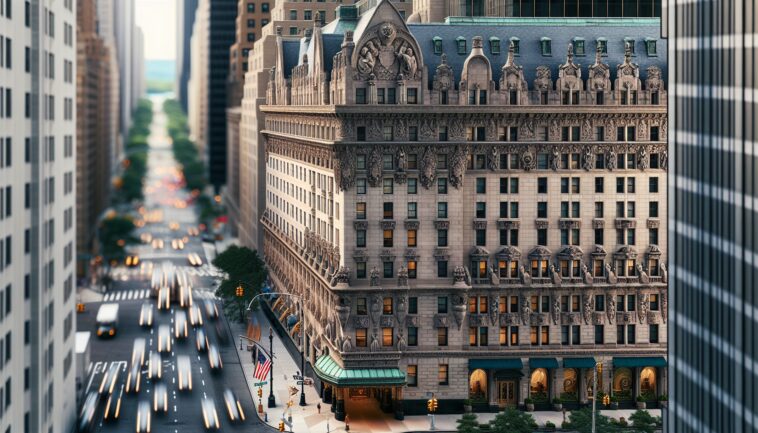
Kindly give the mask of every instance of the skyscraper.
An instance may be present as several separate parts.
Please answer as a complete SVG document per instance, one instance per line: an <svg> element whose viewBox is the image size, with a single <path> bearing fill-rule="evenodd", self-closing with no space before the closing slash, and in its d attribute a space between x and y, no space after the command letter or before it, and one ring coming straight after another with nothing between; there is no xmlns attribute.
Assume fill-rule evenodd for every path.
<svg viewBox="0 0 758 433"><path fill-rule="evenodd" d="M177 58L176 63L177 73L176 82L177 90L176 94L185 112L188 112L188 84L190 73L191 59L190 61L191 49L190 44L196 9L198 4L198 0L176 0L177 6Z"/></svg>
<svg viewBox="0 0 758 433"><path fill-rule="evenodd" d="M670 0L668 4L668 26L663 29L670 41L671 76L675 83L669 96L672 123L670 178L671 275L669 368L671 376L669 432L722 432L739 433L756 431L758 372L755 365L758 354L758 304L756 252L758 245L754 227L758 226L755 202L758 168L756 159L755 62L758 51L755 40L757 14L754 1L684 2Z"/></svg>
<svg viewBox="0 0 758 433"><path fill-rule="evenodd" d="M27 3L21 2L0 2L0 44L4 49L0 62L0 210L0 355L0 406L3 410L0 420L0 431L61 433L70 431L76 413L74 359L75 203L74 180L76 165L75 145L76 125L76 1L39 0Z"/></svg>

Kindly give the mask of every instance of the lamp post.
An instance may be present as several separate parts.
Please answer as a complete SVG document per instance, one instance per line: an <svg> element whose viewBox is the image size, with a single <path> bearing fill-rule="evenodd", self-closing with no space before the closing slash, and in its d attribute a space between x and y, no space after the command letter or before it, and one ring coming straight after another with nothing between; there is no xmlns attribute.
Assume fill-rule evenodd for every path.
<svg viewBox="0 0 758 433"><path fill-rule="evenodd" d="M271 358L271 368L269 369L270 379L269 377L270 385L270 393L268 399L268 408L272 408L276 406L275 397L273 393L273 331L271 327L270 327L269 331L270 350L269 354Z"/></svg>

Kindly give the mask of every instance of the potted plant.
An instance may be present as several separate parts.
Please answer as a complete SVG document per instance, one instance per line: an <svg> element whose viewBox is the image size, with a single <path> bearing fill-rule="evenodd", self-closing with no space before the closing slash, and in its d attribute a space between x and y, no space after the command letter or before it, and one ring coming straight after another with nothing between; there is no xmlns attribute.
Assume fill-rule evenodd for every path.
<svg viewBox="0 0 758 433"><path fill-rule="evenodd" d="M534 400L531 398L525 398L524 402L526 407L526 411L530 412L534 411Z"/></svg>
<svg viewBox="0 0 758 433"><path fill-rule="evenodd" d="M472 400L470 399L465 399L463 403L464 407L464 413L471 413L472 411Z"/></svg>
<svg viewBox="0 0 758 433"><path fill-rule="evenodd" d="M641 395L636 397L636 405L638 410L642 410L646 409L646 401L644 396Z"/></svg>
<svg viewBox="0 0 758 433"><path fill-rule="evenodd" d="M562 402L559 398L554 398L552 401L553 405L553 409L556 411L562 411L563 407Z"/></svg>
<svg viewBox="0 0 758 433"><path fill-rule="evenodd" d="M565 430L567 430L571 428L571 424L567 421L563 421L561 425L561 428Z"/></svg>
<svg viewBox="0 0 758 433"><path fill-rule="evenodd" d="M611 396L610 399L610 409L613 410L617 410L619 405L618 400L619 399L615 396Z"/></svg>
<svg viewBox="0 0 758 433"><path fill-rule="evenodd" d="M550 421L546 421L544 427L546 432L547 431L552 432L552 431L556 431L556 425Z"/></svg>
<svg viewBox="0 0 758 433"><path fill-rule="evenodd" d="M668 407L668 399L667 394L661 394L658 399L660 406L664 408Z"/></svg>

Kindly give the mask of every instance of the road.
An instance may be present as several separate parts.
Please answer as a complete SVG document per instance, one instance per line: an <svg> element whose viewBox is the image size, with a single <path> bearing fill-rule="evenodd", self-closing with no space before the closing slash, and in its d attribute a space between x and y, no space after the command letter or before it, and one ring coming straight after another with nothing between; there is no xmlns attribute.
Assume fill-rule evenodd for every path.
<svg viewBox="0 0 758 433"><path fill-rule="evenodd" d="M169 409L167 414L152 413L152 432L187 433L205 431L201 408L201 399L205 397L214 400L222 431L265 431L255 415L253 405L223 312L217 322L204 317L204 326L211 342L219 347L224 368L218 373L211 373L207 354L198 352L195 345L195 331L191 326L187 340L173 340L171 353L162 353L163 376L160 380L168 386ZM149 144L148 171L145 184L144 215L154 215L136 234L149 233L154 237L164 240L164 248L156 249L149 243L129 247L130 252L139 255L143 263L169 261L186 270L192 282L195 303L202 303L205 299L215 303L213 291L219 275L207 264L206 247L199 236L188 236L187 229L198 225L191 205L185 206L181 203L190 198L189 194L177 185L180 178L167 135L165 115L160 111L162 100L153 98L154 113ZM126 268L122 266L112 270L113 283L110 292L104 296L104 302L114 302L120 304L118 333L113 339L99 339L94 336L96 314L101 303L86 304L86 311L78 315L77 331L93 331L89 377L83 385L90 389L97 389L104 373L112 364L117 363L122 368L117 390L125 383L134 340L141 337L146 340L148 353L157 350L157 333L159 324L170 325L173 337L174 312L181 307L173 303L170 311L154 309L154 323L152 328L140 328L138 321L141 305L146 302L156 304L149 296L150 273L147 267ZM96 414L94 432L135 432L138 401L145 400L152 402L152 391L156 381L148 378L147 369L143 368L139 395L123 393L119 420L102 422L106 399L101 399ZM244 423L232 423L227 415L222 394L229 387L239 398L247 419ZM179 355L188 355L191 361L193 390L178 391L176 362ZM197 253L203 260L203 267L191 268L187 258L187 253ZM188 240L183 250L171 249L171 240L184 237Z"/></svg>

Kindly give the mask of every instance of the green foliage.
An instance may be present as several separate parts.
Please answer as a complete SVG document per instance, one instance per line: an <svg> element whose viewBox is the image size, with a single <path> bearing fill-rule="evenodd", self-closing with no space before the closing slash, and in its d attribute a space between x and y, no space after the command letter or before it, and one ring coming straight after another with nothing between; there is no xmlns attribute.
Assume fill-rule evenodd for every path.
<svg viewBox="0 0 758 433"><path fill-rule="evenodd" d="M215 293L223 300L225 309L228 314L243 316L244 310L255 295L259 294L267 276L267 272L264 263L256 251L248 248L232 245L213 260L213 265L225 272L227 276L221 283ZM240 285L244 290L244 296L238 297L236 291Z"/></svg>
<svg viewBox="0 0 758 433"><path fill-rule="evenodd" d="M173 90L173 83L170 81L157 80L153 79L154 80L146 80L146 87L148 93L164 93L169 92Z"/></svg>
<svg viewBox="0 0 758 433"><path fill-rule="evenodd" d="M460 419L456 420L457 425L457 429L456 429L458 433L478 433L481 431L478 423L476 414L470 413L465 413Z"/></svg>
<svg viewBox="0 0 758 433"><path fill-rule="evenodd" d="M127 154L127 165L121 177L121 184L117 189L117 194L114 194L114 201L119 202L128 203L135 200L143 200L142 183L146 173L147 167L147 137L150 133L149 128L152 121L152 103L148 100L144 99L139 102L133 114L133 123L129 131L129 137L126 143L125 147Z"/></svg>
<svg viewBox="0 0 758 433"><path fill-rule="evenodd" d="M99 229L99 238L103 247L103 255L109 259L121 259L126 256L124 246L118 245L119 241L123 240L125 244L133 244L139 240L133 234L135 226L131 217L125 216L115 216L113 217L104 219L101 223Z"/></svg>
<svg viewBox="0 0 758 433"><path fill-rule="evenodd" d="M591 433L592 417L592 412L591 408L584 408L582 409L572 411L569 417L569 423L570 428L576 430L580 433ZM595 417L596 423L596 433L609 433L620 432L619 428L613 425L608 417L604 416L597 412Z"/></svg>
<svg viewBox="0 0 758 433"><path fill-rule="evenodd" d="M531 433L537 428L537 424L531 414L520 411L514 408L507 408L498 414L493 421L490 422L491 431L498 433Z"/></svg>
<svg viewBox="0 0 758 433"><path fill-rule="evenodd" d="M636 410L629 418L635 428L640 431L647 433L653 433L655 429L657 423L656 418L651 415L648 411L644 410Z"/></svg>

